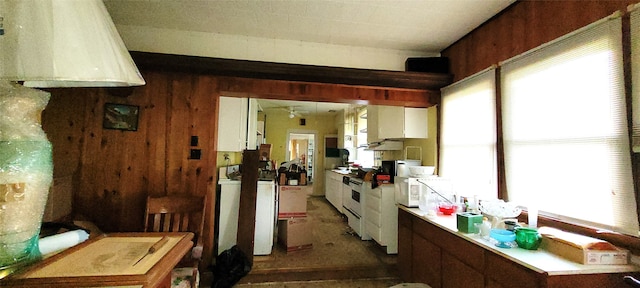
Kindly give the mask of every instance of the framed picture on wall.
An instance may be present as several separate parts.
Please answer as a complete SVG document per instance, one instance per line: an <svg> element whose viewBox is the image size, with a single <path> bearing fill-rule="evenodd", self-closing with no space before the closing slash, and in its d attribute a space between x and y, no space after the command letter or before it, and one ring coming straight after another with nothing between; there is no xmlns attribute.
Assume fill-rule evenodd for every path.
<svg viewBox="0 0 640 288"><path fill-rule="evenodd" d="M104 111L103 124L103 128L108 129L115 129L129 131L137 131L138 125L139 107L137 106L120 104L110 103L105 103Z"/></svg>

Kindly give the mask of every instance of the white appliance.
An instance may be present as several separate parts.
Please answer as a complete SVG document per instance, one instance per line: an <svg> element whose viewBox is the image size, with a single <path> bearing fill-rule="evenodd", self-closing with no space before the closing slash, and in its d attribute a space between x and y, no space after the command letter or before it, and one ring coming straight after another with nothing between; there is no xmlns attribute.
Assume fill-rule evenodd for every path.
<svg viewBox="0 0 640 288"><path fill-rule="evenodd" d="M237 236L240 196L240 181L220 179L220 193L217 206L219 212L217 220L217 255L230 248L237 243ZM254 245L254 255L269 255L272 251L274 239L274 228L277 220L275 215L276 195L275 190L276 186L274 181L258 181L256 205L256 215Z"/></svg>
<svg viewBox="0 0 640 288"><path fill-rule="evenodd" d="M423 186L415 180L419 179L417 178L404 177L398 176L394 176L395 195L395 199L396 203L400 204L407 207L418 207L421 193ZM426 189L426 187L423 188Z"/></svg>
<svg viewBox="0 0 640 288"><path fill-rule="evenodd" d="M369 240L372 238L365 232L365 227L366 223L365 218L365 198L363 180L358 178L349 178L349 184L351 192L349 196L343 204L345 213L348 219L348 224L357 234L363 240Z"/></svg>
<svg viewBox="0 0 640 288"><path fill-rule="evenodd" d="M272 250L274 241L274 230L277 222L277 218L275 214L276 208L276 187L274 181L258 181L258 187L256 203L255 236L254 234L254 255L270 255Z"/></svg>
<svg viewBox="0 0 640 288"><path fill-rule="evenodd" d="M347 214L349 212L345 211L347 210L346 206L350 206L347 203L351 201L351 197L352 191L350 184L350 178L352 177L347 176L343 176L343 179L341 188L342 206L343 204L341 211L343 214Z"/></svg>
<svg viewBox="0 0 640 288"><path fill-rule="evenodd" d="M382 160L381 165L382 171L388 174L392 177L391 181L394 182L394 176L406 177L410 176L409 166L421 166L421 160Z"/></svg>
<svg viewBox="0 0 640 288"><path fill-rule="evenodd" d="M419 207L422 195L431 195L433 191L428 186L432 188L445 197L449 197L453 195L453 191L452 182L448 179L435 176L424 178L402 177L396 176L394 180L395 190L395 202L407 207ZM435 201L439 201L438 195L431 199Z"/></svg>

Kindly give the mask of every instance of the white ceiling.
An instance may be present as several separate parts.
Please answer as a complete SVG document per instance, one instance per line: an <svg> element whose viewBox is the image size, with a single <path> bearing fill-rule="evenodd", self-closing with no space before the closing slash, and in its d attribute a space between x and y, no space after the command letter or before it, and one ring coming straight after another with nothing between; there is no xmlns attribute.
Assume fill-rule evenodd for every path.
<svg viewBox="0 0 640 288"><path fill-rule="evenodd" d="M262 99L258 99L259 107L266 113L286 113L292 111L296 112L295 116L302 117L313 115L324 115L333 114L338 111L349 108L350 104L339 103L319 102L284 100Z"/></svg>
<svg viewBox="0 0 640 288"><path fill-rule="evenodd" d="M103 0L111 16L116 25L144 26L167 29L259 37L351 46L420 51L427 53L438 53L451 44L515 1L516 0L211 0L207 1L165 0Z"/></svg>
<svg viewBox="0 0 640 288"><path fill-rule="evenodd" d="M414 51L437 55L444 49L509 5L516 0L211 0L207 1L179 0L103 0L116 26L123 27L135 27L139 30L150 28L177 31L224 34L283 40L290 40L313 43L405 51ZM272 100L259 100L263 108L296 106L298 110L321 113L347 108L346 104Z"/></svg>

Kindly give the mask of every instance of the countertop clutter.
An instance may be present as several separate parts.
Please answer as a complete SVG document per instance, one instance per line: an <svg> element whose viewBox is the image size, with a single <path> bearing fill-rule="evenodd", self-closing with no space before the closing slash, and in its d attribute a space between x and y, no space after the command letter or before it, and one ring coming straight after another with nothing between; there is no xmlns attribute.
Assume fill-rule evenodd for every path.
<svg viewBox="0 0 640 288"><path fill-rule="evenodd" d="M633 264L621 265L585 265L574 262L542 249L530 250L519 248L500 248L478 234L458 232L456 215L447 215L425 216L423 212L417 208L408 208L400 205L398 211L399 234L398 261L401 278L406 281L427 283L433 287L495 287L513 287L516 280L518 287L622 287L622 277L626 274L640 271L639 267ZM418 267L429 267L424 269Z"/></svg>

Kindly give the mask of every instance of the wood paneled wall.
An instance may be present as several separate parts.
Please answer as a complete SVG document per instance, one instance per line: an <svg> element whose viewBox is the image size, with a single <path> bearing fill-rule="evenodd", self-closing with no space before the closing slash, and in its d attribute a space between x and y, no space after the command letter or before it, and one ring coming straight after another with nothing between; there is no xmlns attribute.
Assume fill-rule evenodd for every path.
<svg viewBox="0 0 640 288"><path fill-rule="evenodd" d="M72 175L74 179L74 213L94 222L105 232L142 231L146 197L172 194L207 195L209 199L205 216L204 255L210 262L213 244L215 190L217 181L216 158L218 99L221 94L229 96L286 99L351 103L371 103L391 105L409 104L419 107L430 107L439 97L439 91L416 90L400 88L362 87L339 84L308 83L277 80L252 79L140 69L147 85L130 89L87 88L51 89L52 98L43 115L43 126L54 147L54 173L60 176ZM138 131L127 131L102 129L104 103L115 103L140 106ZM189 159L190 136L199 136L198 149L202 149L202 160Z"/></svg>
<svg viewBox="0 0 640 288"><path fill-rule="evenodd" d="M629 4L637 3L638 1L619 0L579 1L574 0L556 1L524 0L526 1L518 1L446 49L442 51L441 55L450 59L451 71L454 75L454 82L463 79L499 62L513 57L605 17L619 10L624 12Z"/></svg>
<svg viewBox="0 0 640 288"><path fill-rule="evenodd" d="M172 194L209 195L204 235L205 242L213 243L213 220L216 164L215 139L217 128L217 78L198 75L145 71L144 75L147 85L134 88L128 97L114 96L111 89L89 88L53 89L51 101L43 114L43 126L54 147L54 174L61 176L74 175L74 193L73 210L77 217L82 217L94 222L106 232L142 231L146 197ZM140 106L138 131L127 131L102 129L104 103L115 103ZM199 136L198 149L202 149L202 160L189 159L190 139L192 135ZM205 245L204 256L211 255L212 245Z"/></svg>

